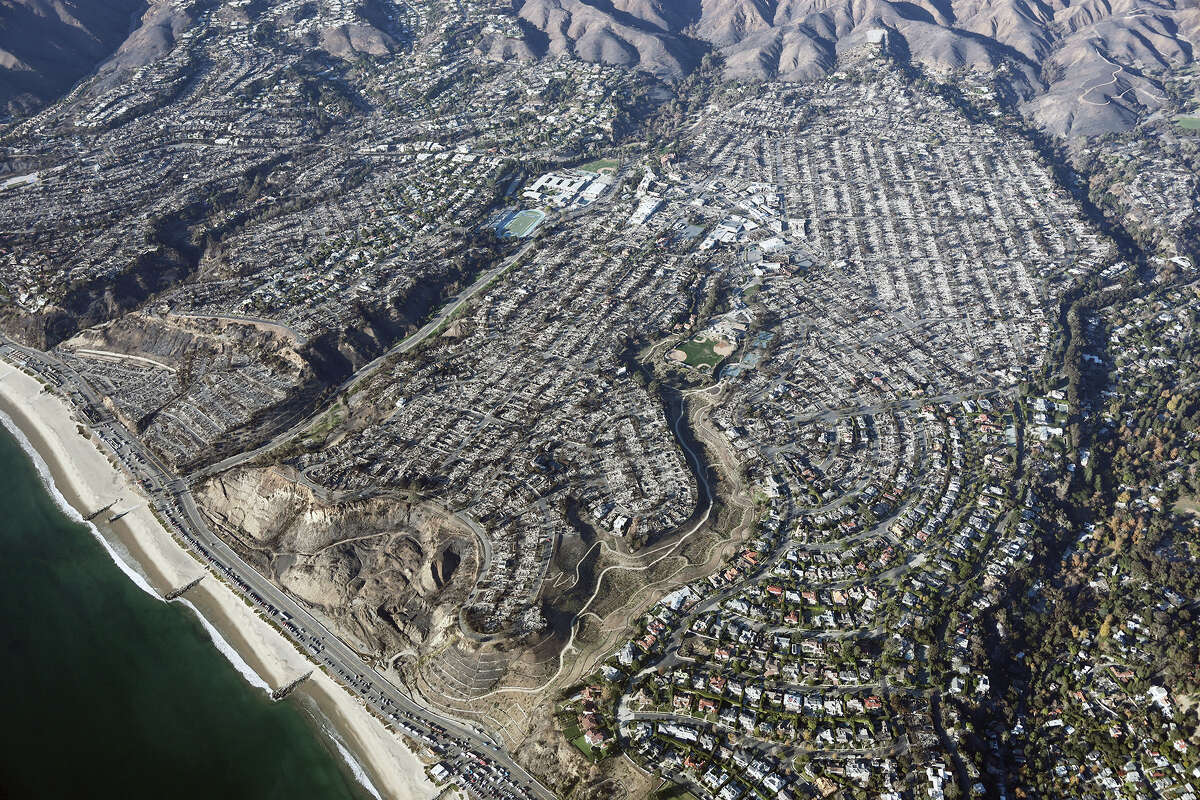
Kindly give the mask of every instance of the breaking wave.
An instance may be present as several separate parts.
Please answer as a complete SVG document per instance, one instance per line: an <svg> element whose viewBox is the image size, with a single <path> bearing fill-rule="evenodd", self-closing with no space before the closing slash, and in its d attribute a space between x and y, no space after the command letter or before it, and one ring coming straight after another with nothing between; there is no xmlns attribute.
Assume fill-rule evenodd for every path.
<svg viewBox="0 0 1200 800"><path fill-rule="evenodd" d="M9 415L0 410L0 423L14 438L35 466L43 485L61 511L72 521L85 525L105 550L115 565L140 589L159 602L165 601L149 583L144 576L126 561L94 524L86 520L80 512L68 502L55 483L48 465L21 429ZM178 600L191 609L208 633L215 647L251 685L270 694L271 688L236 651L194 605L183 599Z"/></svg>
<svg viewBox="0 0 1200 800"><path fill-rule="evenodd" d="M262 690L270 695L272 691L271 687L254 670L228 642L223 637L220 633L192 603L186 599L180 598L176 601L191 609L208 633L215 647L234 667L244 678L251 685Z"/></svg>
<svg viewBox="0 0 1200 800"><path fill-rule="evenodd" d="M85 525L105 550L113 562L138 588L159 602L165 602L164 598L152 587L143 575L126 561L93 523L85 519L79 510L69 503L56 485L47 463L15 421L4 412L0 410L0 424L11 434L25 454L30 458L45 488L61 511L74 522ZM183 597L175 601L187 606L196 616L209 635L215 648L222 654L250 685L260 689L270 695L271 688L224 638L195 605ZM378 800L383 798L359 762L330 728L326 731L357 782Z"/></svg>
<svg viewBox="0 0 1200 800"><path fill-rule="evenodd" d="M340 754L349 767L356 781L366 788L369 793L376 798L382 800L381 795L373 784L363 768L350 752L335 735L330 732L329 734Z"/></svg>
<svg viewBox="0 0 1200 800"><path fill-rule="evenodd" d="M16 423L4 412L0 410L0 422L16 440L21 448L31 458L44 486L62 512L73 521L87 526L93 536L104 548L112 560L130 580L148 595L161 602L163 598L155 591L142 574L135 569L120 555L94 524L84 519L83 515L68 502L56 485L48 466L43 458Z"/></svg>

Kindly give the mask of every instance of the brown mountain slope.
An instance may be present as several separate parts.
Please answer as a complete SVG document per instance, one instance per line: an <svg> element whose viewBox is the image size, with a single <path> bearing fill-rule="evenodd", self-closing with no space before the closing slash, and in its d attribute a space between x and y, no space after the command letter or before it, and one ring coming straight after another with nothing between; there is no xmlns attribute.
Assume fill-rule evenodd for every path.
<svg viewBox="0 0 1200 800"><path fill-rule="evenodd" d="M1195 42L1200 40L1200 10L1194 0L823 0L686 0L677 3L649 0L517 0L519 17L546 37L550 53L571 53L581 58L642 68L667 79L682 77L710 49L723 55L728 79L803 80L829 72L838 54L865 41L870 31L884 29L895 46L908 52L913 60L935 70L971 68L991 73L1002 65L1012 94L1023 99L1022 109L1046 129L1058 135L1089 135L1122 129L1163 107L1160 77L1195 60Z"/></svg>
<svg viewBox="0 0 1200 800"><path fill-rule="evenodd" d="M659 5L651 3L630 4L631 11L625 11L609 4L591 3L580 0L526 0L518 11L521 18L546 35L548 41L547 52L556 55L571 54L585 60L641 68L664 77L678 77L690 71L696 64L702 51L671 27L681 21L676 17L668 19L659 14Z"/></svg>
<svg viewBox="0 0 1200 800"><path fill-rule="evenodd" d="M134 16L145 6L142 0L0 0L0 115L25 113L56 98L110 55L129 35Z"/></svg>

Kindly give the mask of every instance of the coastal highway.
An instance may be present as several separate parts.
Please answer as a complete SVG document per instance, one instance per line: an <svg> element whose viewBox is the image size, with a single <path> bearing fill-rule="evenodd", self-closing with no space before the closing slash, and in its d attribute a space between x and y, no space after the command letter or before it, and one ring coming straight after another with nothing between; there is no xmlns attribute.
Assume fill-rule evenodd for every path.
<svg viewBox="0 0 1200 800"><path fill-rule="evenodd" d="M554 800L554 794L522 769L489 733L421 705L365 662L319 620L244 561L210 529L185 482L168 471L102 404L98 396L79 375L51 354L23 347L0 335L0 357L33 370L68 396L76 394L83 399L82 412L90 419L93 430L142 487L161 520L176 533L180 540L216 573L302 647L310 659L360 698L387 724L430 748L469 795L482 798L526 798L530 800Z"/></svg>
<svg viewBox="0 0 1200 800"><path fill-rule="evenodd" d="M404 725L410 735L424 740L426 744L444 747L449 758L497 765L499 774L511 783L513 796L553 800L554 795L516 765L491 734L439 714L417 703L366 663L348 646L305 609L281 591L270 581L244 563L239 556L208 528L185 483L177 478L167 489L179 502L188 524L197 534L195 543L212 566L223 573L268 613L305 649L309 657L360 697L381 717Z"/></svg>
<svg viewBox="0 0 1200 800"><path fill-rule="evenodd" d="M97 434L149 496L154 510L180 541L302 648L309 658L354 693L390 726L430 748L469 796L483 798L524 798L528 800L554 800L555 794L517 765L492 734L460 720L449 718L421 704L370 666L352 649L298 603L240 558L208 525L192 496L188 483L248 461L291 439L321 416L323 408L256 449L235 455L184 478L175 475L158 461L126 427L117 420L83 378L52 354L22 346L0 334L0 356L21 362L76 400ZM529 238L515 253L484 273L437 312L426 324L348 377L334 392L335 397L373 374L393 356L412 351L533 248L537 239ZM613 190L609 189L588 205L559 212L543 221L543 227L570 222L609 204ZM479 537L486 554L490 544L486 536ZM618 186L624 169L612 181Z"/></svg>

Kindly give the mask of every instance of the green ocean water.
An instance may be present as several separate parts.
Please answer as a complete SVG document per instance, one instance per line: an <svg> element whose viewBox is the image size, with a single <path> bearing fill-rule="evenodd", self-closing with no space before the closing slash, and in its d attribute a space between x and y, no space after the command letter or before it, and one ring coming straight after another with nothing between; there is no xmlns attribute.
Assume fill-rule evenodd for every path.
<svg viewBox="0 0 1200 800"><path fill-rule="evenodd" d="M293 699L273 704L262 690L250 686L217 649L193 612L181 604L156 601L126 577L86 526L69 520L46 490L32 462L8 432L0 429L0 798L169 798L281 800L360 798L367 797L318 726Z"/></svg>

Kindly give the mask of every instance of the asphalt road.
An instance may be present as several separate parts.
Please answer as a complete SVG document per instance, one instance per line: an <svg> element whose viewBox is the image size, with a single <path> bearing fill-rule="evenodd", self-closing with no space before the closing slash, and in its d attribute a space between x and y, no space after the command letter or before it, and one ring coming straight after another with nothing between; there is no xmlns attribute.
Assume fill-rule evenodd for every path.
<svg viewBox="0 0 1200 800"><path fill-rule="evenodd" d="M520 249L496 266L479 275L469 287L458 294L456 299L446 305L423 326L359 369L339 385L332 396L340 395L356 383L369 377L393 356L410 351L430 336L448 319L527 253L536 243L536 238L530 238ZM327 403L306 419L282 432L267 443L255 449L234 455L188 475L189 482L222 472L246 462L261 454L281 445L314 423L329 408ZM606 206L611 201L612 191L611 187L588 205L548 215L539 227L548 228L572 221ZM618 186L625 173L624 168L613 177L612 186Z"/></svg>
<svg viewBox="0 0 1200 800"><path fill-rule="evenodd" d="M0 344L7 344L25 357L27 365L50 377L66 392L77 391L88 402L97 421L91 427L127 467L149 495L151 504L185 544L209 564L210 569L238 591L302 647L310 659L354 693L360 696L374 712L404 733L429 745L459 776L474 797L535 798L539 800L554 800L555 795L522 769L490 734L420 705L364 661L323 624L243 560L210 529L197 507L187 484L167 471L122 424L106 411L91 388L78 374L51 355L17 345L1 335Z"/></svg>
<svg viewBox="0 0 1200 800"><path fill-rule="evenodd" d="M232 468L278 446L315 421L326 409L321 409L261 447L231 457L194 473L186 480L171 473L103 405L101 399L78 373L49 353L26 348L0 334L0 343L20 353L31 367L39 367L65 391L77 391L92 409L93 429L128 468L149 495L151 504L180 540L302 647L310 659L363 700L393 727L431 747L472 796L554 800L554 794L515 763L492 734L421 705L360 658L357 653L305 609L248 564L209 528L191 493L188 482ZM532 248L536 240L531 238L514 254L483 274L418 330L352 374L335 390L335 396L374 373L392 357L414 349ZM566 223L607 204L608 192L586 207L565 211L542 225Z"/></svg>
<svg viewBox="0 0 1200 800"><path fill-rule="evenodd" d="M356 383L370 377L393 356L409 352L435 332L444 322L460 310L464 305L529 251L536 241L530 238L518 251L498 265L479 275L470 287L459 293L454 301L447 304L422 327L402 340L387 351L366 364L350 376L337 387L332 396L340 395ZM260 447L234 455L192 473L187 479L193 481L231 469L283 444L314 423L329 408L327 403L303 421L290 427Z"/></svg>

